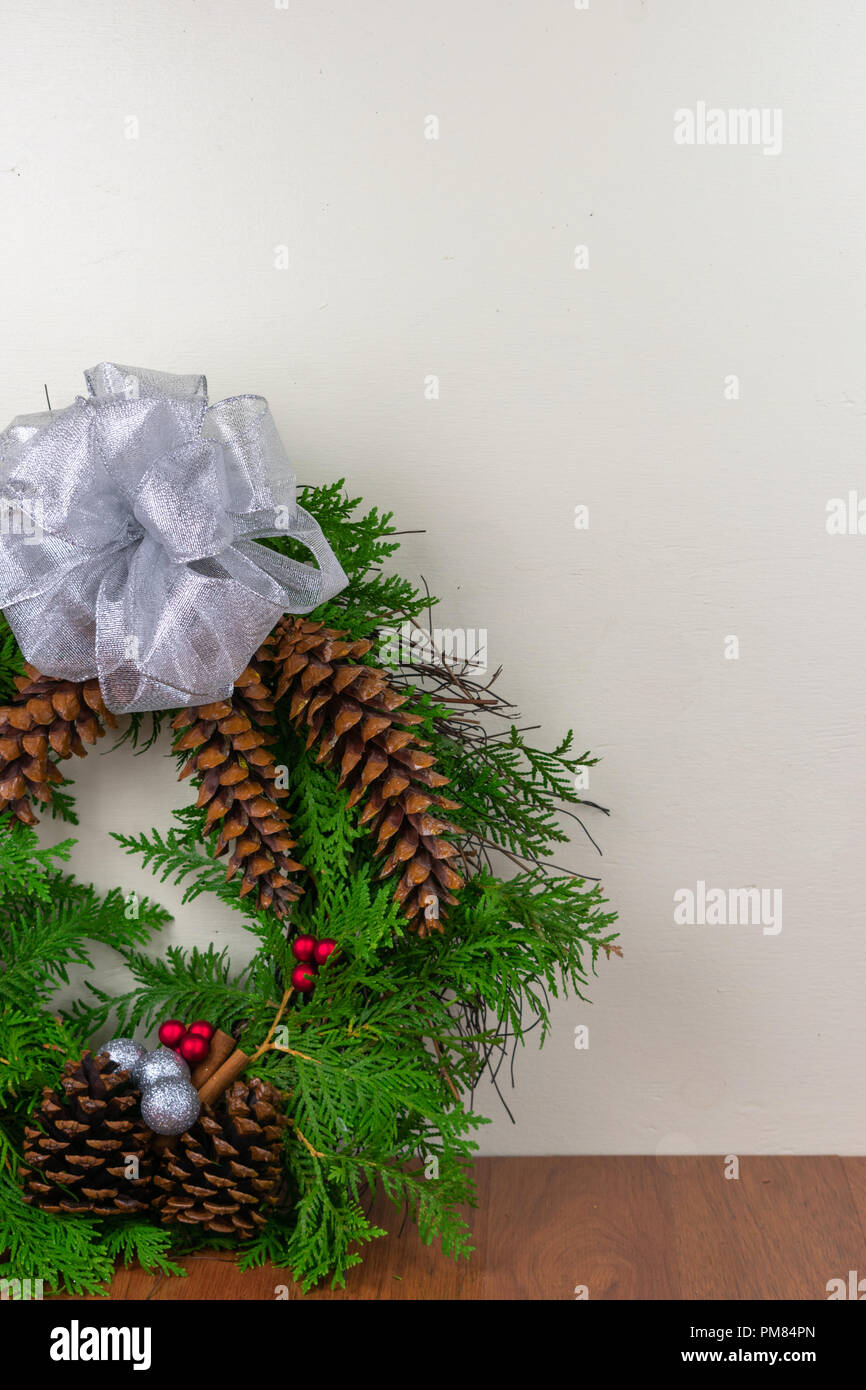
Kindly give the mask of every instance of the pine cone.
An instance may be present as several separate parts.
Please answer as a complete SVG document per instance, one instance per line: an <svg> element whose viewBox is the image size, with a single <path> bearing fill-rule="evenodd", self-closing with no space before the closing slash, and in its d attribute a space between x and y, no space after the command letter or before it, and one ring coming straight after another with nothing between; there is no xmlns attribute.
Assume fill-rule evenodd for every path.
<svg viewBox="0 0 866 1390"><path fill-rule="evenodd" d="M343 633L303 619L283 618L258 656L261 663L273 662L276 674L276 698L291 693L290 719L308 730L307 747L320 743L317 761L340 766L340 784L350 787L349 807L369 795L359 820L378 831L377 854L389 851L380 878L402 871L395 895L411 925L422 935L441 929L440 902L455 903L454 893L463 881L450 862L459 850L441 835L461 829L436 813L459 808L435 789L448 785L448 779L434 769L435 758L411 729L423 720L402 708L407 698L393 689L385 672L357 661L374 645L368 640L345 641Z"/></svg>
<svg viewBox="0 0 866 1390"><path fill-rule="evenodd" d="M14 704L0 707L0 813L9 808L17 819L31 826L38 821L30 802L31 796L44 803L51 801L51 785L64 781L53 759L66 759L72 754L85 757L85 743L92 744L105 733L104 725L116 727L115 718L105 707L97 679L79 683L42 676L34 667L26 665L27 676L15 678L19 693Z"/></svg>
<svg viewBox="0 0 866 1390"><path fill-rule="evenodd" d="M79 1061L67 1061L61 1084L63 1094L46 1086L41 1105L25 1129L24 1166L19 1171L24 1183L24 1201L52 1214L88 1213L100 1216L126 1215L146 1210L150 1204L152 1163L150 1148L153 1136L140 1117L140 1094L127 1071L121 1070L104 1053L96 1056L87 1051ZM138 1178L127 1177L127 1160L133 1155L138 1161Z"/></svg>
<svg viewBox="0 0 866 1390"><path fill-rule="evenodd" d="M173 719L173 729L186 731L175 742L176 751L195 750L179 775L181 779L192 774L201 779L197 806L208 806L205 829L219 825L214 857L225 854L234 841L226 875L227 881L242 870L241 897L256 889L260 908L269 908L281 919L304 890L288 876L303 869L287 852L297 843L288 834L288 814L277 802L288 795L288 789L276 786L277 771L270 750L276 739L266 730L276 723L273 700L256 667L249 667L238 677L232 700L183 709Z"/></svg>
<svg viewBox="0 0 866 1390"><path fill-rule="evenodd" d="M164 1151L162 1164L153 1181L158 1190L153 1205L165 1225L175 1222L200 1226L208 1232L248 1236L267 1222L260 1208L277 1204L280 1194L282 1171L280 1159L283 1131L289 1122L281 1109L281 1094L268 1083L256 1079L235 1081L215 1108L205 1105L197 1123Z"/></svg>

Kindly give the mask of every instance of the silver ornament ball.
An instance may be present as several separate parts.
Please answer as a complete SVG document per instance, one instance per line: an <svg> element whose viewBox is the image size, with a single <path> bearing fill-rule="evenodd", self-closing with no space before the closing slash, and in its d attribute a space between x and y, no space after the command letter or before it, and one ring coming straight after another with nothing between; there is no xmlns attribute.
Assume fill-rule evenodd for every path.
<svg viewBox="0 0 866 1390"><path fill-rule="evenodd" d="M137 1066L145 1054L145 1049L131 1038L117 1037L108 1041L98 1050L102 1053L107 1053L111 1060L116 1063L118 1067L134 1074Z"/></svg>
<svg viewBox="0 0 866 1390"><path fill-rule="evenodd" d="M189 1068L185 1060L172 1050L162 1045L153 1051L143 1055L135 1067L135 1079L142 1090L159 1081L169 1079L187 1081L190 1075Z"/></svg>
<svg viewBox="0 0 866 1390"><path fill-rule="evenodd" d="M156 1134L174 1136L186 1132L198 1118L201 1108L198 1093L189 1081L175 1079L163 1079L148 1087L142 1093L141 1116L147 1126Z"/></svg>

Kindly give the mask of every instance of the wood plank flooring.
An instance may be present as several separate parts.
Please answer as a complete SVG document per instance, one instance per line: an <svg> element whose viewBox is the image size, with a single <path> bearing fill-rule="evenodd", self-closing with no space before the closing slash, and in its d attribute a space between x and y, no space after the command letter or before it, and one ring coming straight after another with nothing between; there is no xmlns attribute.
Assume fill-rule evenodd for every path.
<svg viewBox="0 0 866 1390"><path fill-rule="evenodd" d="M477 1161L479 1204L470 1217L477 1251L470 1261L452 1262L435 1247L424 1247L410 1224L399 1234L399 1217L386 1205L376 1209L377 1219L395 1232L369 1246L364 1263L350 1273L345 1291L317 1289L304 1296L285 1271L270 1267L241 1274L224 1253L196 1257L187 1262L188 1278L158 1278L135 1268L118 1271L111 1289L113 1299L200 1300L271 1300L287 1285L290 1299L422 1300L573 1300L583 1286L592 1300L666 1299L827 1299L826 1282L856 1269L866 1277L866 1158L741 1156L738 1178L727 1178L724 1157L625 1157L488 1158Z"/></svg>

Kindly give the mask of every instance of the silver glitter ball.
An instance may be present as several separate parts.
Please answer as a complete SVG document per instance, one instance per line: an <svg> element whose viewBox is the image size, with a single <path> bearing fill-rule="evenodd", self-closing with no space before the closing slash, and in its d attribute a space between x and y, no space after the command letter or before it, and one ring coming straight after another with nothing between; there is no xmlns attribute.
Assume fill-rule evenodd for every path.
<svg viewBox="0 0 866 1390"><path fill-rule="evenodd" d="M121 1068L134 1074L136 1068L145 1054L145 1049L131 1038L119 1037L110 1040L99 1048L99 1052L105 1053Z"/></svg>
<svg viewBox="0 0 866 1390"><path fill-rule="evenodd" d="M136 1065L134 1078L142 1090L159 1081L168 1079L188 1081L190 1073L189 1068L185 1060L172 1050L163 1045L151 1052L145 1053Z"/></svg>
<svg viewBox="0 0 866 1390"><path fill-rule="evenodd" d="M198 1093L189 1081L174 1079L163 1079L148 1087L142 1092L141 1115L145 1123L154 1133L162 1135L178 1135L187 1131L198 1118L201 1108Z"/></svg>

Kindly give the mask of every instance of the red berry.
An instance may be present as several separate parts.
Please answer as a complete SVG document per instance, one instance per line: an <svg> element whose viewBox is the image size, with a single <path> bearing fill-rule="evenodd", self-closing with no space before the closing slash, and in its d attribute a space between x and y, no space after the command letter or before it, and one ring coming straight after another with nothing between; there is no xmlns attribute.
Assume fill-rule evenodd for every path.
<svg viewBox="0 0 866 1390"><path fill-rule="evenodd" d="M186 1034L186 1029L183 1023L175 1019L168 1019L161 1024L158 1031L158 1036L161 1043L170 1048L175 1048Z"/></svg>
<svg viewBox="0 0 866 1390"><path fill-rule="evenodd" d="M291 946L292 953L299 962L306 963L312 961L314 957L316 942L314 937L307 934L298 936L292 943Z"/></svg>
<svg viewBox="0 0 866 1390"><path fill-rule="evenodd" d="M317 940L314 951L314 959L319 964L323 964L337 947L336 941L330 938Z"/></svg>
<svg viewBox="0 0 866 1390"><path fill-rule="evenodd" d="M206 1041L210 1042L216 1030L214 1026L208 1022L203 1020L199 1020L192 1023L187 1030L188 1034L202 1036Z"/></svg>
<svg viewBox="0 0 866 1390"><path fill-rule="evenodd" d="M315 981L315 967L310 964L301 962L291 972L291 984L297 990L305 993L312 991Z"/></svg>
<svg viewBox="0 0 866 1390"><path fill-rule="evenodd" d="M188 1034L180 1043L178 1050L181 1056L190 1066L195 1067L207 1058L209 1050L208 1040L198 1034Z"/></svg>

